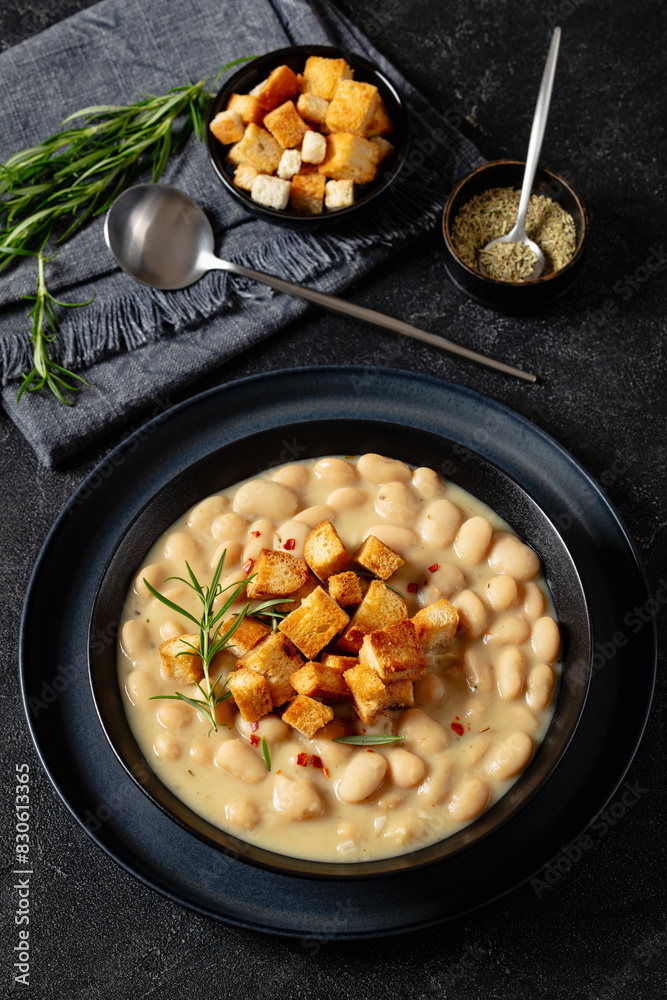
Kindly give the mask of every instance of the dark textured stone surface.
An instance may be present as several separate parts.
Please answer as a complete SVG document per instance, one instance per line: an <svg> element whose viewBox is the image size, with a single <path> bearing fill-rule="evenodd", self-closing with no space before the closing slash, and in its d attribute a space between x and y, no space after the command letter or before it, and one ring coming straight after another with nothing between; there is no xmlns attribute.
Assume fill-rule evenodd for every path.
<svg viewBox="0 0 667 1000"><path fill-rule="evenodd" d="M223 368L207 385L271 368L345 361L434 373L487 394L532 419L569 449L604 487L638 544L654 593L665 574L665 267L651 275L645 264L663 244L665 228L664 137L664 40L667 8L654 0L544 3L467 1L367 3L344 0L345 11L441 110L461 117L463 129L487 156L523 155L552 22L560 15L564 36L542 160L574 180L592 216L591 247L582 278L567 298L534 317L519 320L496 315L459 297L447 286L436 233L351 291L349 297L540 373L540 384L532 388L413 343L327 315L314 315ZM40 466L12 423L1 417L1 469L3 752L7 788L1 812L5 886L9 886L11 779L15 764L27 760L34 776L32 825L34 868L31 986L26 992L41 997L265 997L277 988L287 997L395 996L477 998L663 997L667 992L667 947L665 901L664 676L660 677L654 711L627 780L646 790L633 808L539 899L530 885L459 921L404 939L341 945L271 939L214 924L161 899L111 863L71 819L40 769L23 720L16 673L18 621L30 568L49 527L75 486L114 443L110 440L66 470L51 473ZM9 0L0 7L0 47L5 48L88 4ZM10 995L13 932L5 937L0 995ZM2 922L14 920L5 891ZM663 638L666 609L657 616Z"/></svg>

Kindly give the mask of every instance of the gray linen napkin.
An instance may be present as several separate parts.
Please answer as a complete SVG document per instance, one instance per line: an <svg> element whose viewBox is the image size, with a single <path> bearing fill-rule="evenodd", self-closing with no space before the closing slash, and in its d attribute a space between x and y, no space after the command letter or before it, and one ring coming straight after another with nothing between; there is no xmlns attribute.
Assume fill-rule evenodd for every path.
<svg viewBox="0 0 667 1000"><path fill-rule="evenodd" d="M0 55L0 160L58 130L60 120L79 108L100 103L129 103L142 93L159 93L218 70L225 62L292 44L334 44L365 55L380 66L407 97L414 131L409 160L397 183L360 222L352 219L333 233L290 231L252 218L223 191L208 164L205 147L193 137L169 165L163 179L187 192L206 210L216 233L216 250L225 257L336 294L380 263L396 248L432 228L442 210L443 196L455 179L482 161L474 146L456 132L328 0L156 0L105 0ZM99 217L65 245L47 268L47 283L63 300L84 301L96 292L94 305L65 313L53 355L61 363L82 373L90 383L67 409L45 392L15 401L20 373L29 370L27 304L20 297L33 291L35 276L34 262L23 263L0 278L0 377L5 408L45 464L54 466L89 443L102 432L130 421L148 408L163 409L171 391L185 385L294 320L309 307L303 301L217 270L186 290L166 293L140 286L118 270L103 240L103 220Z"/></svg>

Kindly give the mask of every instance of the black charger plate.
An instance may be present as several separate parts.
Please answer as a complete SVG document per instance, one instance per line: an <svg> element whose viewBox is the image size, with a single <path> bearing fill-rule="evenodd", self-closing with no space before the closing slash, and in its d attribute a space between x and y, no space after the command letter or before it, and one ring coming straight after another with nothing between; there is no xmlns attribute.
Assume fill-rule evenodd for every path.
<svg viewBox="0 0 667 1000"><path fill-rule="evenodd" d="M592 479L556 442L520 416L473 392L426 377L386 370L335 367L277 372L218 387L172 409L123 442L82 485L52 529L36 565L26 601L21 636L21 682L28 720L41 760L66 806L97 844L137 878L178 903L237 926L300 937L339 938L374 936L412 930L458 915L504 893L531 876L580 833L613 795L637 749L650 704L655 674L655 631L649 624L635 634L629 628L625 646L611 641L629 610L648 601L647 585L633 544L610 505ZM99 578L116 543L141 507L179 471L226 443L270 427L311 420L344 418L399 422L450 438L490 459L519 481L560 528L583 578L598 646L589 696L575 737L550 779L521 812L486 840L451 859L418 871L367 881L302 881L251 867L210 849L174 824L129 780L104 738L86 682L87 623ZM298 460L299 441L284 440L277 461ZM46 663L39 639L47 630L52 638L53 657ZM64 593L62 579L72 581Z"/></svg>

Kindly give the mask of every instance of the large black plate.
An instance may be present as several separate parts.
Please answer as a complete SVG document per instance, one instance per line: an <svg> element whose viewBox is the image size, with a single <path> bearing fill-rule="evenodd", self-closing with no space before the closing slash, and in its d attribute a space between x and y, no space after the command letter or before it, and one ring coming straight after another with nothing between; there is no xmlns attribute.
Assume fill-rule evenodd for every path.
<svg viewBox="0 0 667 1000"><path fill-rule="evenodd" d="M43 764L65 804L91 837L113 858L142 881L177 902L227 923L275 933L336 938L371 936L416 929L484 904L526 880L581 831L613 795L632 759L644 727L654 684L656 645L653 626L624 630L625 643L616 642L620 624L631 609L648 601L647 585L632 542L604 495L586 473L556 442L520 416L473 392L432 379L403 372L335 367L275 372L219 387L175 407L122 443L82 485L52 529L36 565L26 601L21 636L21 683L30 728ZM420 871L369 881L306 882L253 868L218 853L175 825L129 780L103 736L86 683L87 624L97 583L115 544L139 510L174 474L228 442L271 427L311 420L343 417L401 423L445 436L489 458L522 483L559 527L576 560L588 596L597 648L589 696L575 737L550 780L523 810L487 840L452 859ZM298 459L299 442L285 439L275 461ZM48 631L54 656L45 661L41 638ZM73 581L63 594L62 579Z"/></svg>

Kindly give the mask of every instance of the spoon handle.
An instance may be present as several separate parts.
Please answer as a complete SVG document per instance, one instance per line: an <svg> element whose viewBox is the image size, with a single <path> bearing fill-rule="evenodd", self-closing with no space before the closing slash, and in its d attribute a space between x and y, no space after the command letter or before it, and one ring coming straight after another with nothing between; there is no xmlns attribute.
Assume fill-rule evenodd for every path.
<svg viewBox="0 0 667 1000"><path fill-rule="evenodd" d="M527 155L516 226L525 234L525 227L526 215L534 178L541 150L546 127L555 73L561 34L561 27L556 27L553 34L540 88L537 99Z"/></svg>
<svg viewBox="0 0 667 1000"><path fill-rule="evenodd" d="M214 266L257 281L284 293L305 299L319 306L430 344L436 347L529 382L535 382L537 376L466 348L446 339L384 314L285 280L232 262L218 260Z"/></svg>

